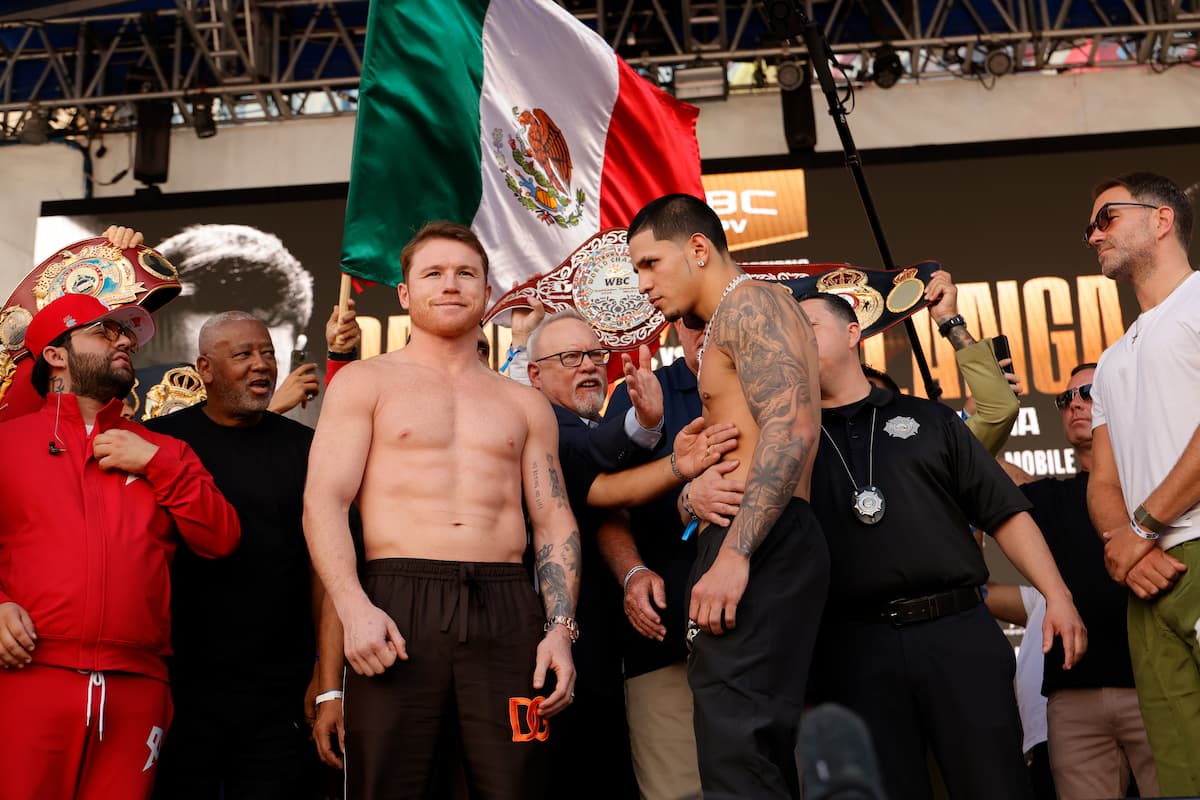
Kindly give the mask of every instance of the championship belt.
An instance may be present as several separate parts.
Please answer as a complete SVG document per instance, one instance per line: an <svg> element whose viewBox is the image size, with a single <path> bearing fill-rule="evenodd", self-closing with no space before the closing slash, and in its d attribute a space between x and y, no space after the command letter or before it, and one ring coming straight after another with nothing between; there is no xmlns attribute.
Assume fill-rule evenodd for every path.
<svg viewBox="0 0 1200 800"><path fill-rule="evenodd" d="M630 259L626 229L610 228L591 236L562 263L548 273L535 276L503 295L485 315L483 323L509 324L512 309L531 308L531 301L536 299L543 304L548 316L572 307L588 322L605 348L615 351L636 351L640 345L654 343L667 320L638 291L637 277Z"/></svg>
<svg viewBox="0 0 1200 800"><path fill-rule="evenodd" d="M0 311L0 419L33 408L17 408L17 398L8 396L9 389L18 382L18 368L23 373L31 368L32 359L24 344L25 332L34 315L47 304L69 293L88 294L98 298L111 308L136 302L152 313L178 295L181 289L177 269L156 250L143 245L120 249L101 236L80 241L63 248L42 262L23 279ZM30 398L24 398L19 405L28 406ZM40 402L30 385L29 392ZM26 387L18 386L22 394Z"/></svg>
<svg viewBox="0 0 1200 800"><path fill-rule="evenodd" d="M813 292L836 293L851 305L862 329L862 338L866 339L899 323L924 307L924 289L934 272L943 268L938 261L925 261L895 270L870 269L846 264L807 264L781 265L749 263L741 265L743 270L757 279L775 281L786 285L797 299Z"/></svg>
<svg viewBox="0 0 1200 800"><path fill-rule="evenodd" d="M167 415L206 400L206 389L194 365L186 363L165 365L159 365L138 370L138 384L133 391L136 405L134 411L135 419L144 421Z"/></svg>
<svg viewBox="0 0 1200 800"><path fill-rule="evenodd" d="M591 236L568 259L545 275L536 275L500 297L482 320L510 326L511 310L530 307L533 300L541 301L548 315L573 307L588 322L604 347L617 352L635 351L644 343L655 349L666 320L638 291L637 275L630 260L626 229L612 228ZM925 261L897 270L877 270L845 264L781 264L747 263L740 266L754 278L786 284L796 298L815 291L837 294L852 305L865 339L898 324L924 306L924 290L933 273L943 267L937 261ZM609 362L609 381L623 374L619 358Z"/></svg>

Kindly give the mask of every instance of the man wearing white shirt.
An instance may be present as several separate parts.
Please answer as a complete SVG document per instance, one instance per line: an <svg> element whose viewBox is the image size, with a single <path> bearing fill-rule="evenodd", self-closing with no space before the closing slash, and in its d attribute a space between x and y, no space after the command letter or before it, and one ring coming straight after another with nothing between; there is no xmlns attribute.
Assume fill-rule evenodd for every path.
<svg viewBox="0 0 1200 800"><path fill-rule="evenodd" d="M1150 173L1134 173L1101 183L1094 192L1093 218L1085 237L1106 276L1131 285L1142 312L1129 329L1100 359L1093 383L1093 467L1088 492L1089 512L1105 543L1105 562L1111 576L1131 589L1128 624L1131 655L1139 699L1159 775L1161 791L1167 795L1200 795L1200 761L1194 754L1200 737L1200 592L1194 575L1200 568L1200 408L1195 399L1200 386L1200 283L1187 259L1193 212L1187 196L1170 180Z"/></svg>

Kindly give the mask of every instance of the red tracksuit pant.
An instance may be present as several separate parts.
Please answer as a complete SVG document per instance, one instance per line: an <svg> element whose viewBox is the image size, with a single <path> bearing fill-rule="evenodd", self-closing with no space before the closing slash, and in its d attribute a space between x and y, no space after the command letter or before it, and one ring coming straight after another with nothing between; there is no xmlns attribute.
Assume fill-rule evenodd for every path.
<svg viewBox="0 0 1200 800"><path fill-rule="evenodd" d="M136 800L151 796L159 750L171 720L172 708L168 683L144 676L118 672L90 673L64 668L35 665L0 670L0 794L7 800Z"/></svg>

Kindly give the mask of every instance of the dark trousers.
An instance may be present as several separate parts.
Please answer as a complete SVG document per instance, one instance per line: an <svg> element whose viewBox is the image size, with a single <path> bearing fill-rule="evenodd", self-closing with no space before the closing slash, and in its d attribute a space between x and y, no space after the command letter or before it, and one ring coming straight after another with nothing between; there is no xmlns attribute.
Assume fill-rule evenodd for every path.
<svg viewBox="0 0 1200 800"><path fill-rule="evenodd" d="M925 756L927 747L933 751L951 798L1018 800L1034 796L1021 749L1021 730L1013 688L1015 662L1012 649L983 604L937 620L896 627L886 623L826 622L817 656L822 685L831 698L863 716L871 732L890 800L927 800L932 794Z"/></svg>
<svg viewBox="0 0 1200 800"><path fill-rule="evenodd" d="M347 797L351 800L450 797L456 765L461 761L472 798L542 798L545 788L547 738L554 736L554 720L543 720L537 712L538 698L550 695L550 685L538 692L532 688L536 649L543 635L544 612L523 565L449 562L412 559L382 559L366 563L364 589L373 602L392 617L407 642L408 660L395 662L384 674L367 678L347 671L345 695Z"/></svg>
<svg viewBox="0 0 1200 800"><path fill-rule="evenodd" d="M801 711L810 662L828 587L829 559L825 540L807 502L793 499L751 558L749 582L737 609L737 627L718 637L703 632L695 638L687 675L694 699L694 719L701 781L705 798L755 798L800 797L800 784L795 757ZM711 525L701 533L690 585L694 585L713 564L728 530Z"/></svg>
<svg viewBox="0 0 1200 800"><path fill-rule="evenodd" d="M216 695L209 692L176 691L176 718L164 741L153 797L157 800L311 800L324 796L318 783L319 764L310 730L302 715L304 686L275 698L269 691Z"/></svg>

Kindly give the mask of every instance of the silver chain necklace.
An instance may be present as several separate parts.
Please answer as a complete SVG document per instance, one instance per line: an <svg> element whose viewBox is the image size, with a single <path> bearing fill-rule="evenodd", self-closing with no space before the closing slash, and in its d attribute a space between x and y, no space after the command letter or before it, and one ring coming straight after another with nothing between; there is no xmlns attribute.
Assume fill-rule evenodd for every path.
<svg viewBox="0 0 1200 800"><path fill-rule="evenodd" d="M706 324L702 344L698 353L698 359L697 380L702 369L704 354L706 350L712 325L724 300L731 292L735 288L741 283L752 278L749 274L741 273L733 278L726 287L720 297L711 317Z"/></svg>
<svg viewBox="0 0 1200 800"><path fill-rule="evenodd" d="M885 510L885 501L881 490L873 484L873 451L877 408L873 408L868 463L868 483L860 488L842 453L824 425L821 426L822 430L847 473L854 489L852 497L852 509L857 519L865 525L874 525L882 520Z"/></svg>

